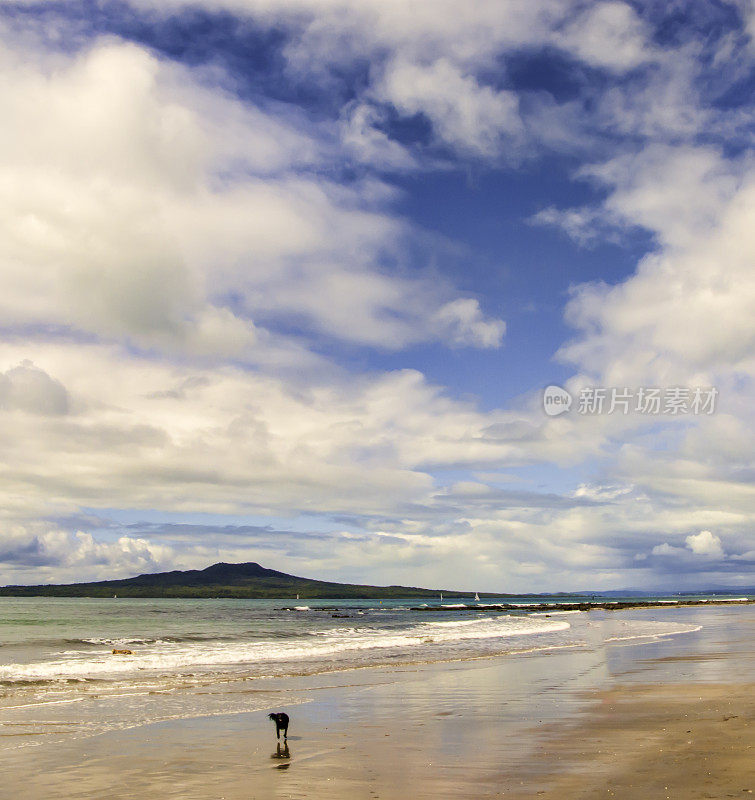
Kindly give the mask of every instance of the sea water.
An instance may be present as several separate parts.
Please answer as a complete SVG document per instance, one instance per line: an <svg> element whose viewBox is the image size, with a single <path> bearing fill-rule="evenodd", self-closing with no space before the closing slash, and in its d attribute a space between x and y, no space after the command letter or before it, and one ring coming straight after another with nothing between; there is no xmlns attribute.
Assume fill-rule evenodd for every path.
<svg viewBox="0 0 755 800"><path fill-rule="evenodd" d="M644 641L687 633L700 627L664 614L650 616L560 610L559 605L576 601L572 596L501 598L501 603L518 604L516 610L496 610L494 600L445 603L411 599L331 601L170 599L0 598L0 748L27 746L57 738L88 735L109 729L199 714L219 714L268 708L282 698L287 705L306 701L306 693L290 690L284 698L276 697L284 680L372 666L402 665L580 648L598 649L614 642ZM532 605L549 602L547 610L532 611ZM584 602L604 602L610 598L591 597ZM114 654L112 650L130 650L129 654ZM678 598L666 598L671 606Z"/></svg>

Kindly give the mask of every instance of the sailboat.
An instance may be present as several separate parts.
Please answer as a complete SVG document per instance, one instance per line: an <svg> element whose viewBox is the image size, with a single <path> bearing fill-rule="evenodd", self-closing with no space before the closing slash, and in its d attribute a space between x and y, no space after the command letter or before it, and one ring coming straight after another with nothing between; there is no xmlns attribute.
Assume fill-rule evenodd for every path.
<svg viewBox="0 0 755 800"><path fill-rule="evenodd" d="M477 602L479 602L480 598L479 599L479 595L476 591L474 599Z"/></svg>
<svg viewBox="0 0 755 800"><path fill-rule="evenodd" d="M296 599L299 600L299 598L300 600L299 595L297 592Z"/></svg>
<svg viewBox="0 0 755 800"><path fill-rule="evenodd" d="M441 591L440 596L440 601L442 604L443 599L443 595Z"/></svg>

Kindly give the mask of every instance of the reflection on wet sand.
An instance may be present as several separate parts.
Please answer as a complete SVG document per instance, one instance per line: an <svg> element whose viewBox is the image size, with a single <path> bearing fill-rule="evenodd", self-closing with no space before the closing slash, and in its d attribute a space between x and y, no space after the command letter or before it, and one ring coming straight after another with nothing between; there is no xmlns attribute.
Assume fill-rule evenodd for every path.
<svg viewBox="0 0 755 800"><path fill-rule="evenodd" d="M281 763L274 765L276 769L284 770L289 768L291 756L287 740L282 745L278 741L276 752L271 755L271 759L278 760L282 760L286 763Z"/></svg>

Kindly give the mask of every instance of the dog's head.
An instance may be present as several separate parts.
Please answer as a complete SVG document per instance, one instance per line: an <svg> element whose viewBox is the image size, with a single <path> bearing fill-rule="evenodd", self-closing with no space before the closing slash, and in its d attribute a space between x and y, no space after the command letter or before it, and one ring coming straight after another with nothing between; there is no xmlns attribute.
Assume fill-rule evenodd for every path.
<svg viewBox="0 0 755 800"><path fill-rule="evenodd" d="M277 722L277 717L279 716L275 713L271 713L267 716L269 716L269 720L270 719Z"/></svg>

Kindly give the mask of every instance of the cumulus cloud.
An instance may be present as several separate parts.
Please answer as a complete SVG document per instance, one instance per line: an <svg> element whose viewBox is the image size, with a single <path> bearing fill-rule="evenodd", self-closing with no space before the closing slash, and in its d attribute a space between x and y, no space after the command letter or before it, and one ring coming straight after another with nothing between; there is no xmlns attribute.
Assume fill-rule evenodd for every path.
<svg viewBox="0 0 755 800"><path fill-rule="evenodd" d="M720 537L713 534L709 530L704 530L699 533L688 536L685 541L688 548L696 555L714 558L724 558L725 556Z"/></svg>
<svg viewBox="0 0 755 800"><path fill-rule="evenodd" d="M710 583L747 582L740 568L751 548L750 518L755 508L751 466L752 407L755 366L751 354L755 335L749 310L755 302L752 264L755 242L750 233L753 203L752 170L748 159L733 158L710 146L671 147L652 144L581 171L598 180L609 191L603 204L563 215L556 211L540 214L538 221L562 223L577 240L590 234L590 227L644 228L656 235L656 248L641 260L635 273L613 286L598 282L574 287L565 315L577 334L561 348L560 357L579 371L564 384L575 396L584 385L613 387L712 386L718 390L719 404L712 415L674 421L663 416L650 420L634 413L590 419L590 429L574 420L562 420L561 430L577 449L603 454L603 480L633 484L635 491L618 501L623 507L643 496L648 522L644 525L624 508L615 515L617 529L630 527L638 570L656 570L678 581L682 573ZM638 542L652 537L651 526L676 537L642 550Z"/></svg>
<svg viewBox="0 0 755 800"><path fill-rule="evenodd" d="M74 24L61 11L48 28L71 45L64 52L34 34L18 39L10 21L1 62L0 102L7 111L0 131L0 462L3 562L37 579L105 577L212 560L276 559L276 566L300 573L368 581L457 585L460 574L479 576L479 589L699 586L700 580L745 582L752 553L753 308L752 163L738 154L747 140L742 119L722 101L746 45L691 36L660 46L657 34L663 12L651 4L475 0L459 15L457 2L386 2L386 0L132 0L131 5L151 20L192 6L239 16L263 30L276 29L291 97L332 90L343 102L315 113L241 91L219 64L188 68L117 37L65 36ZM414 369L353 372L319 354L334 342L389 351L429 342L494 350L503 343L506 326L483 293L467 295L426 269L444 246L398 214L403 198L390 173L511 167L545 152L568 152L591 161L572 176L604 199L588 206L547 198L533 222L562 228L580 244L621 243L627 231L646 229L655 238L653 249L617 284L574 285L565 312L574 337L558 351L574 374L562 382L574 394L583 386L701 385L719 388L722 408L702 419L643 419L639 414L545 419L536 390L514 400L509 408L482 412ZM120 527L113 520L89 528L41 521L110 508L299 518L299 531L225 531ZM527 89L527 58L557 58L566 89ZM521 474L517 492L495 486L500 469Z"/></svg>
<svg viewBox="0 0 755 800"><path fill-rule="evenodd" d="M4 583L41 583L96 579L105 575L109 577L128 577L136 574L159 571L172 563L175 554L170 548L136 536L121 536L109 541L97 540L91 533L79 530L70 530L40 521L31 523L3 524L3 535L0 547L0 574Z"/></svg>
<svg viewBox="0 0 755 800"><path fill-rule="evenodd" d="M663 364L685 364L687 375L715 366L734 365L748 357L755 336L750 309L755 291L751 263L754 245L749 223L753 192L753 175L747 165L729 162L720 155L705 149L698 151L665 151L663 167L658 160L661 154L653 150L640 160L639 169L626 172L609 164L601 173L614 176L616 189L606 202L609 211L657 232L664 248L643 258L636 274L616 287L591 285L578 288L567 310L568 319L578 328L590 332L582 341L563 349L564 357L581 361L586 367L604 369L608 360L618 364L619 352L632 365L641 353L649 368L639 378L652 381L665 376L659 374Z"/></svg>
<svg viewBox="0 0 755 800"><path fill-rule="evenodd" d="M747 164L725 158L719 149L701 146L673 147L654 144L643 148L638 153L622 155L603 163L583 167L577 175L595 180L611 190L603 210L617 222L644 227L656 234L663 245L674 248L683 247L713 230L719 223L722 212L741 186L742 173L747 171Z"/></svg>
<svg viewBox="0 0 755 800"><path fill-rule="evenodd" d="M664 559L670 564L679 563L683 564L685 569L695 569L695 562L721 561L727 557L722 544L721 538L708 530L703 530L698 533L686 536L684 540L685 546L673 545L666 542L655 546L650 550L650 555Z"/></svg>
<svg viewBox="0 0 755 800"><path fill-rule="evenodd" d="M2 66L11 78L2 84L0 99L9 114L0 136L3 178L0 182L2 290L0 308L7 325L58 325L168 353L250 358L264 344L254 320L273 327L279 314L336 338L392 348L441 336L445 332L433 322L435 311L454 298L453 286L397 274L390 265L402 265L401 245L414 237L411 227L390 213L391 190L373 179L344 185L307 171L326 164L329 132L304 123L286 108L251 109L223 90L135 45L106 41L70 58L21 57L9 50Z"/></svg>

